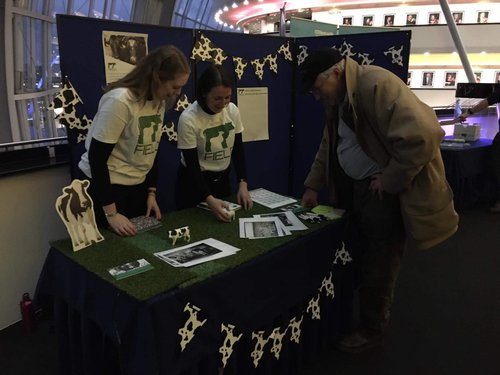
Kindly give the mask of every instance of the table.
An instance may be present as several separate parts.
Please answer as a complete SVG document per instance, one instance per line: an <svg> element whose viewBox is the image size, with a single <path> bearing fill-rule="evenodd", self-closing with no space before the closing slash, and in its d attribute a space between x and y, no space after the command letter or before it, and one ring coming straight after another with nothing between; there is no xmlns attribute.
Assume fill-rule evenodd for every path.
<svg viewBox="0 0 500 375"><path fill-rule="evenodd" d="M468 142L470 146L459 148L441 148L441 152L444 164L447 179L454 193L454 200L456 208L460 209L470 207L479 202L485 202L491 199L493 195L492 184L489 169L489 154L491 147L492 139L479 139L478 141L472 142Z"/></svg>
<svg viewBox="0 0 500 375"><path fill-rule="evenodd" d="M37 286L36 305L53 308L58 344L61 374L218 374L223 364L219 348L227 337L221 329L222 323L240 339L234 343L232 354L227 360L223 374L297 374L303 362L311 359L343 331L349 329L352 310L352 267L343 244L345 225L344 220L319 224L307 224L313 228L277 245L268 239L238 241L234 233L223 238L215 237L219 230L230 231L237 223L225 224L216 222L210 215L197 212L197 221L188 222L195 227L203 227L216 238L241 248L237 255L261 251L269 241L273 248L236 266L227 266L231 256L184 270L196 279L202 272L210 275L205 280L194 280L188 277L180 278L177 286L158 292L163 286L152 285L155 274L174 275L177 270L158 260L146 251L136 253L152 263L156 269L116 282L98 270L106 265L90 261L92 257L111 259L120 264L121 251L131 244L156 243L151 237L163 237L167 228L160 228L132 238L121 238L105 232L106 240L74 254L64 248L64 243L55 243L50 249ZM203 325L197 328L191 341L181 351L179 331L186 323L190 315L186 308L198 312L195 321L204 321ZM262 338L269 338L255 367L256 356L250 354L256 350L259 332ZM165 225L169 222L178 222L194 215L181 213L167 214ZM293 320L302 319L299 343L294 342ZM124 292L128 284L143 285L139 290ZM327 295L329 280L334 284L334 297Z"/></svg>

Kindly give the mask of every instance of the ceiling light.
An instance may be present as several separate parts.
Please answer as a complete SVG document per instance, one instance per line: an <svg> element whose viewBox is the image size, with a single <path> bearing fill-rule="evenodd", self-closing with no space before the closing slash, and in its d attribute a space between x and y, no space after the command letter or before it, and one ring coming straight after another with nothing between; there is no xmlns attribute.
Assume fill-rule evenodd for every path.
<svg viewBox="0 0 500 375"><path fill-rule="evenodd" d="M234 9L238 7L238 5L234 2L233 1L232 8Z"/></svg>
<svg viewBox="0 0 500 375"><path fill-rule="evenodd" d="M224 6L223 10L226 12L230 9L226 6Z"/></svg>

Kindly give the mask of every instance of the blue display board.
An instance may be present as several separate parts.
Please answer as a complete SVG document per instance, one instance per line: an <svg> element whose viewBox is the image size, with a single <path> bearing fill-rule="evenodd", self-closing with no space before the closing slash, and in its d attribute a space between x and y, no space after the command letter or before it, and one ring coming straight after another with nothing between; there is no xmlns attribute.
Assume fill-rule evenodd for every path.
<svg viewBox="0 0 500 375"><path fill-rule="evenodd" d="M305 49L328 47L335 48L361 62L367 62L387 68L403 79L407 78L410 37L410 32L377 33L320 37L296 38L216 32L138 24L63 15L57 15L61 68L66 82L70 82L82 101L75 106L77 117L93 119L106 81L106 65L103 56L103 32L147 34L147 46L150 51L161 45L172 44L181 49L192 60L192 74L183 91L189 101L194 101L196 79L209 62L218 62L235 74L236 90L233 90L233 102L237 104L237 88L268 88L268 127L269 139L244 142L250 189L261 187L280 193L300 197L303 189L302 185L320 141L323 127L323 108L310 95L298 93L296 82L300 79L298 65ZM164 138L160 148L159 189L158 200L163 211L174 210L174 186L180 155L175 142ZM68 126L68 137L72 158L71 166L72 176L76 176L77 165L84 150L84 138L87 129ZM166 122L173 122L176 128L180 110L170 110L166 115Z"/></svg>

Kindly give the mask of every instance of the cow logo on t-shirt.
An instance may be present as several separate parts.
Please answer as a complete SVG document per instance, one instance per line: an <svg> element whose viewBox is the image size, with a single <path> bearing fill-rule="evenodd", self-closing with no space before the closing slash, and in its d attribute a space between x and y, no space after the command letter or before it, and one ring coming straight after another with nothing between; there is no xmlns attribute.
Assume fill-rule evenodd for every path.
<svg viewBox="0 0 500 375"><path fill-rule="evenodd" d="M150 154L156 152L158 145L159 141L160 140L156 138L159 137L159 130L161 127L161 116L158 114L154 115L139 117L138 121L139 127L139 132L138 139L134 153L141 153L145 155Z"/></svg>
<svg viewBox="0 0 500 375"><path fill-rule="evenodd" d="M205 129L202 134L205 136L205 160L209 159L216 160L223 158L229 157L231 155L226 155L225 151L228 147L227 143L227 139L229 136L231 131L235 129L234 125L230 122L214 127ZM213 147L218 150L222 149L221 151L213 152Z"/></svg>

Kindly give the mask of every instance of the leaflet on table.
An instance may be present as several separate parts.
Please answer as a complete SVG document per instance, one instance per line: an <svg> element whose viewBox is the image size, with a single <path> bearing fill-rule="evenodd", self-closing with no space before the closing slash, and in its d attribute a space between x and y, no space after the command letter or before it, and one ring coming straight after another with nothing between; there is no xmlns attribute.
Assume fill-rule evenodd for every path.
<svg viewBox="0 0 500 375"><path fill-rule="evenodd" d="M155 256L167 263L175 267L188 267L232 255L241 250L237 248L212 238L208 238L194 243L177 248L154 253Z"/></svg>
<svg viewBox="0 0 500 375"><path fill-rule="evenodd" d="M125 278L153 269L153 266L149 262L144 259L138 259L138 260L130 262L108 269L108 272L117 280Z"/></svg>
<svg viewBox="0 0 500 375"><path fill-rule="evenodd" d="M234 211L240 210L242 206L236 203L231 202L227 201L223 201L229 205L229 210ZM201 208L205 210L209 210L210 212L210 208L209 208L207 203L205 202L201 202L196 206L199 208Z"/></svg>
<svg viewBox="0 0 500 375"><path fill-rule="evenodd" d="M154 217L152 216L146 217L148 216L137 216L139 217L131 218L130 220L135 226L138 232L141 232L157 228L163 225L162 224L162 223Z"/></svg>
<svg viewBox="0 0 500 375"><path fill-rule="evenodd" d="M251 190L249 193L253 201L266 207L273 209L284 205L291 204L297 202L297 200L262 188Z"/></svg>
<svg viewBox="0 0 500 375"><path fill-rule="evenodd" d="M345 212L345 210L343 209L335 208L331 206L323 205L319 205L314 207L311 211L316 214L325 216L329 219L338 219L342 217Z"/></svg>
<svg viewBox="0 0 500 375"><path fill-rule="evenodd" d="M239 218L240 238L258 239L263 238L281 237L286 235L290 235L291 233L284 225L278 217L255 217L251 218Z"/></svg>
<svg viewBox="0 0 500 375"><path fill-rule="evenodd" d="M295 214L291 211L281 211L279 212L268 213L266 214L254 215L254 217L277 217L288 231L302 230L306 230L309 228L303 224Z"/></svg>

